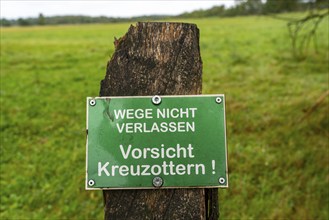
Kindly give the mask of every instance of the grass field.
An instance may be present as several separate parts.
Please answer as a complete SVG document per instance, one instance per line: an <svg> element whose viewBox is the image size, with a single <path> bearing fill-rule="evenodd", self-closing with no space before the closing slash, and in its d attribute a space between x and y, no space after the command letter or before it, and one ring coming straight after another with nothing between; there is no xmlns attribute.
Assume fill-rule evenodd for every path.
<svg viewBox="0 0 329 220"><path fill-rule="evenodd" d="M185 20L197 24L200 30L200 44L203 63L203 94L225 93L227 105L227 124L229 159L229 188L220 190L219 199L221 219L329 219L329 132L329 109L328 96L305 120L299 121L316 101L328 88L328 18L321 23L318 34L319 52L310 47L305 53L306 57L299 59L292 58L289 38L285 22L266 17L235 17L237 18ZM85 167L85 102L87 96L98 96L100 81L104 77L107 62L114 50L113 39L121 36L128 30L130 23L120 24L33 27L23 28L1 28L1 137L1 200L0 219L103 219L102 191L84 191Z"/></svg>

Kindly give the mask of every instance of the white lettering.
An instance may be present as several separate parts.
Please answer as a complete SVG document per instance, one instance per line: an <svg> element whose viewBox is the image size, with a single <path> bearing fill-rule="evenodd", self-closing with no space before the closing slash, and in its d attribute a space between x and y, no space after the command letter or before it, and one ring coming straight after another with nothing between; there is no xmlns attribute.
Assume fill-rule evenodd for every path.
<svg viewBox="0 0 329 220"><path fill-rule="evenodd" d="M119 132L119 133L123 133L122 132L125 126L125 124L124 122L121 126L117 123L116 125Z"/></svg>
<svg viewBox="0 0 329 220"><path fill-rule="evenodd" d="M141 174L143 176L147 176L151 175L148 171L150 167L150 165L142 165L141 167L144 169Z"/></svg>
<svg viewBox="0 0 329 220"><path fill-rule="evenodd" d="M117 175L125 177L126 176L148 176L152 175L154 176L163 175L167 176L168 175L205 175L205 164L176 164L172 161L164 161L160 164L155 164L151 165L147 164L139 165L113 165L109 167L110 162L105 162L107 163L102 164L102 162L98 162L98 176L102 176L104 172L106 176L113 176ZM109 170L111 170L111 175L110 174Z"/></svg>
<svg viewBox="0 0 329 220"><path fill-rule="evenodd" d="M123 157L125 158L123 159L127 159L130 153L131 147L133 146L130 145L128 146L127 151L125 151L123 145L120 145L120 149Z"/></svg>
<svg viewBox="0 0 329 220"><path fill-rule="evenodd" d="M109 162L107 162L102 166L101 162L98 162L98 176L101 176L102 175L102 171L107 175L105 176L110 176L110 174L107 169L107 167L109 164Z"/></svg>
<svg viewBox="0 0 329 220"><path fill-rule="evenodd" d="M123 110L119 109L121 110L114 110L115 118L116 119L124 119L125 118L125 114L126 110L125 109Z"/></svg>

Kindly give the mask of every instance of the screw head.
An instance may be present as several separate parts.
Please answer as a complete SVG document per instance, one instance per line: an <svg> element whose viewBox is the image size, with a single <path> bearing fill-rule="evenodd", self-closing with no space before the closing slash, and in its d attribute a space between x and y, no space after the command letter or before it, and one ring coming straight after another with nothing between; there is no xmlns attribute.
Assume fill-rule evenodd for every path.
<svg viewBox="0 0 329 220"><path fill-rule="evenodd" d="M91 179L88 181L88 185L90 186L93 186L95 183L95 181Z"/></svg>
<svg viewBox="0 0 329 220"><path fill-rule="evenodd" d="M154 187L161 187L163 184L163 179L160 177L154 177L152 182Z"/></svg>
<svg viewBox="0 0 329 220"><path fill-rule="evenodd" d="M95 99L91 99L89 102L89 103L91 106L95 106L96 104L96 100Z"/></svg>
<svg viewBox="0 0 329 220"><path fill-rule="evenodd" d="M222 184L226 183L225 182L225 179L221 177L219 179L219 183Z"/></svg>
<svg viewBox="0 0 329 220"><path fill-rule="evenodd" d="M216 100L216 103L220 104L222 102L222 98L220 97L216 97L215 102Z"/></svg>
<svg viewBox="0 0 329 220"><path fill-rule="evenodd" d="M161 102L161 97L157 95L155 96L153 96L152 99L152 103L156 105L160 104Z"/></svg>

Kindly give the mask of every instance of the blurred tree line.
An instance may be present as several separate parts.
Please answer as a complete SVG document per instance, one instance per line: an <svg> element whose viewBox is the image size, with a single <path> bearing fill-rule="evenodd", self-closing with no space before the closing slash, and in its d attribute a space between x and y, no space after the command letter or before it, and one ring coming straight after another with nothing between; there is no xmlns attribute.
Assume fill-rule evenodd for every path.
<svg viewBox="0 0 329 220"><path fill-rule="evenodd" d="M38 14L40 15L36 18L27 18L11 19L11 20L3 18L1 20L1 26L21 26L44 25L48 25L71 24L77 24L100 23L111 23L126 22L140 20L140 21L149 20L157 20L169 18L171 16L164 16L160 15L152 16L144 16L129 18L120 18L101 16L96 17L86 16L55 16L47 17L42 14Z"/></svg>
<svg viewBox="0 0 329 220"><path fill-rule="evenodd" d="M216 17L228 17L246 15L258 15L263 14L263 15L276 13L296 11L303 11L307 10L328 8L328 0L252 0L235 0L236 2L235 6L226 9L224 6L216 6L207 10L199 10L184 13L174 17L185 18ZM58 16L46 17L42 14L39 14L39 16L35 18L22 18L9 20L4 18L1 19L1 26L15 26L46 25L69 24L96 23L109 23L142 21L153 20L157 20L171 18L170 16L146 16L127 18L118 18L102 16L97 17L83 16Z"/></svg>
<svg viewBox="0 0 329 220"><path fill-rule="evenodd" d="M178 16L185 18L191 17L195 18L202 17L228 17L246 15L262 15L278 13L286 12L299 11L303 11L317 9L323 9L328 8L328 0L265 0L235 0L236 2L235 7L226 8L223 6L216 6L208 10L199 10L188 13L184 13Z"/></svg>

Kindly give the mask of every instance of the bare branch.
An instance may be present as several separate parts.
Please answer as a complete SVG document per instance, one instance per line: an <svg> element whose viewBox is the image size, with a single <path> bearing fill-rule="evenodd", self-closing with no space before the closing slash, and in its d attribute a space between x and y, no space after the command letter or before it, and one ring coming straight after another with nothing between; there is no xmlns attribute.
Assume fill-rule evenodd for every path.
<svg viewBox="0 0 329 220"><path fill-rule="evenodd" d="M294 56L297 57L303 54L304 50L308 48L312 39L313 39L313 42L316 53L318 51L317 50L316 32L318 28L319 24L323 19L325 17L329 15L329 11L327 11L321 14L315 14L312 12L307 16L301 19L294 19L284 18L280 17L281 20L285 20L289 21L287 24L288 29L290 38L291 38L292 47L292 51ZM307 30L306 29L308 25L311 25L311 29ZM302 31L304 29L306 33L303 34Z"/></svg>

